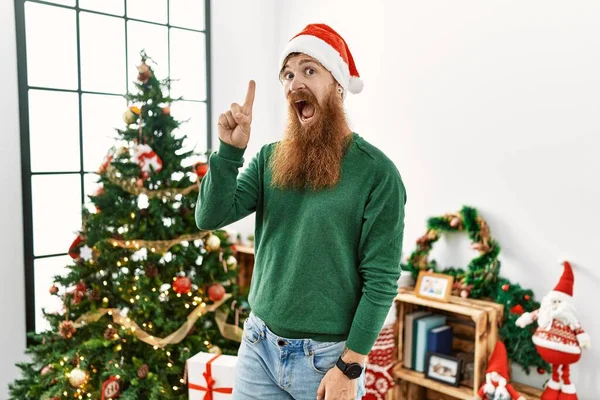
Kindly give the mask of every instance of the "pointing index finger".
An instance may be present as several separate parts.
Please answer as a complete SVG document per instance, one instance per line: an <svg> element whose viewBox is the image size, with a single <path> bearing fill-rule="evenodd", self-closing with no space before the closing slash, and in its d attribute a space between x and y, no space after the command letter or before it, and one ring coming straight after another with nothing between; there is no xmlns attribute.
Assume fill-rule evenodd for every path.
<svg viewBox="0 0 600 400"><path fill-rule="evenodd" d="M255 92L256 84L254 80L250 80L248 87L248 89L243 107L243 108L246 113L250 113L252 110L255 96Z"/></svg>

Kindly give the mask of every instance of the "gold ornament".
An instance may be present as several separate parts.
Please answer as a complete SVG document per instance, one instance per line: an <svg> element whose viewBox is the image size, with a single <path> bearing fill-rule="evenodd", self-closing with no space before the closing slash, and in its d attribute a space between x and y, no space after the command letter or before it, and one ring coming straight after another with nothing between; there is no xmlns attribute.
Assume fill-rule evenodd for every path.
<svg viewBox="0 0 600 400"><path fill-rule="evenodd" d="M86 381L88 377L88 376L87 372L79 368L75 368L70 372L69 376L69 380L70 384L74 387L79 387L83 385Z"/></svg>
<svg viewBox="0 0 600 400"><path fill-rule="evenodd" d="M220 247L221 242L218 236L211 234L206 240L205 244L208 251L215 251L219 249Z"/></svg>
<svg viewBox="0 0 600 400"><path fill-rule="evenodd" d="M214 345L208 349L208 352L212 354L222 354L222 351L220 347L216 345Z"/></svg>
<svg viewBox="0 0 600 400"><path fill-rule="evenodd" d="M138 117L131 110L127 110L123 115L123 121L128 125L135 123Z"/></svg>

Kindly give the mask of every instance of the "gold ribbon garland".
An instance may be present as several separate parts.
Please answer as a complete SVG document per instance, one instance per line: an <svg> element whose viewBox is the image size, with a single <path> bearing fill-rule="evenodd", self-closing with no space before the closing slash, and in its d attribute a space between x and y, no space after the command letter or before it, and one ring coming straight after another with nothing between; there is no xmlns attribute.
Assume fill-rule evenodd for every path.
<svg viewBox="0 0 600 400"><path fill-rule="evenodd" d="M122 316L119 309L115 308L101 308L94 312L85 313L76 320L73 325L76 328L80 328L88 323L95 322L107 314L111 315L114 323L121 325L124 329L130 329L138 339L150 345L162 348L171 344L176 344L182 341L188 334L201 315L210 312L216 312L216 321L222 336L228 339L241 342L241 328L226 323L227 314L217 309L233 295L227 293L220 301L208 306L204 303L200 304L187 316L186 321L181 327L174 332L163 338L158 338L142 330L137 323L126 316Z"/></svg>
<svg viewBox="0 0 600 400"><path fill-rule="evenodd" d="M186 195L192 192L199 189L199 185L196 183L184 188L171 188L167 189L151 190L144 187L137 187L137 179L125 180L118 177L119 171L111 164L107 166L105 174L110 182L118 186L125 191L133 195L137 195L144 194L151 198L159 197L174 200L177 195Z"/></svg>
<svg viewBox="0 0 600 400"><path fill-rule="evenodd" d="M96 243L105 242L109 242L115 247L119 247L127 249L139 249L144 247L153 251L163 252L167 252L171 247L184 241L191 241L203 239L211 234L211 231L202 231L197 233L185 234L174 239L170 240L159 240L153 241L132 239L134 240L118 240L110 238L104 239Z"/></svg>

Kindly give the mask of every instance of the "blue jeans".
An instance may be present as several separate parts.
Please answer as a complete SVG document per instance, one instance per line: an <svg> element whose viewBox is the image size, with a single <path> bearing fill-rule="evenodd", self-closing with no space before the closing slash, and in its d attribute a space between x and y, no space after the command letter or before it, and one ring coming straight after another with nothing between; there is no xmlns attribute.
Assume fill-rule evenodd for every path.
<svg viewBox="0 0 600 400"><path fill-rule="evenodd" d="M263 400L287 399L304 400L316 400L319 384L329 369L333 368L344 349L346 342L320 342L309 339L291 339L280 337L271 332L263 321L251 312L249 319L245 320L242 342L238 352L238 357L233 394L233 400L246 400L250 399ZM357 381L357 399L361 399L365 393L365 373Z"/></svg>

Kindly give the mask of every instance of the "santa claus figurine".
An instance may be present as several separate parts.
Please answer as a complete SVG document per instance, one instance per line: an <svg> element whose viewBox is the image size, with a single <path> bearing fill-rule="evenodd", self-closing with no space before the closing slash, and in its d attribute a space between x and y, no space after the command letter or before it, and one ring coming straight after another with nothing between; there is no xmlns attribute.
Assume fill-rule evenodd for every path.
<svg viewBox="0 0 600 400"><path fill-rule="evenodd" d="M590 348L590 338L583 330L576 317L573 302L573 293L574 277L571 265L566 260L563 264L564 271L556 287L543 298L539 309L529 313L525 313L517 319L516 325L522 328L537 320L538 326L532 339L541 358L552 365L552 376L543 393L541 400L577 400L575 387L571 382L569 374L569 367L581 358L581 348ZM562 365L561 373L559 376L559 369Z"/></svg>
<svg viewBox="0 0 600 400"><path fill-rule="evenodd" d="M486 382L480 388L474 400L526 400L512 386L509 382L508 363L507 352L504 343L498 340L488 363L488 368L486 372Z"/></svg>

